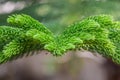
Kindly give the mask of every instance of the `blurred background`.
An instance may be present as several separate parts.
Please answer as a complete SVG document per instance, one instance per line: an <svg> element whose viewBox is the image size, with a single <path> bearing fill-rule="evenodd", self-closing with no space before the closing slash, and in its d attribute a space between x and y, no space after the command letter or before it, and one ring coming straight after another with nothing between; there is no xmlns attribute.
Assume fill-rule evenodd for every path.
<svg viewBox="0 0 120 80"><path fill-rule="evenodd" d="M45 51L41 51L39 55L35 55L30 57L19 59L15 61L0 65L0 80L120 80L120 66L116 64L115 64L110 60L106 59L95 53L97 55L94 55L90 52L84 51L68 52L67 54L60 57L55 57L49 54L45 54L46 52ZM111 15L113 16L115 20L120 20L120 0L0 0L0 25L7 25L6 18L12 14L27 14L38 20L42 23L48 28L56 35L60 34L64 29L66 27L74 22L79 21L84 18L93 15L106 14Z"/></svg>

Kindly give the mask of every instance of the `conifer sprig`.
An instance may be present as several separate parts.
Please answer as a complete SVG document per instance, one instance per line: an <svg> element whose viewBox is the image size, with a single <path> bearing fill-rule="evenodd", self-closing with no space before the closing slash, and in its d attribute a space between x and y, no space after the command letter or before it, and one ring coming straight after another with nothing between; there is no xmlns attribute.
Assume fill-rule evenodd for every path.
<svg viewBox="0 0 120 80"><path fill-rule="evenodd" d="M114 18L109 15L103 15L91 16L87 18L82 20L83 21L76 22L68 26L62 33L57 36L54 36L52 32L43 25L43 24L29 16L24 14L18 14L14 15L13 15L8 18L7 21L10 25L11 26L0 26L0 63L4 63L22 55L27 54L28 54L32 51L42 50L46 50L50 52L52 54L56 56L60 56L70 50L74 50L79 49L79 50L84 49L84 50L93 51L97 52L105 57L110 58L115 62L119 64L120 64L120 23L119 21L115 21L112 19Z"/></svg>

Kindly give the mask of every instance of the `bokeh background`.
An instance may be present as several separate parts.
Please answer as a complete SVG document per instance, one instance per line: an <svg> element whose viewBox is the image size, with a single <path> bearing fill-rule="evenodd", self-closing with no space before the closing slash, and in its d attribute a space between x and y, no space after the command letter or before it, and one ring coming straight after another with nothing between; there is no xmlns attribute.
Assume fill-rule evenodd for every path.
<svg viewBox="0 0 120 80"><path fill-rule="evenodd" d="M41 51L39 55L34 55L30 57L19 59L15 61L0 65L0 80L120 80L120 69L119 65L114 64L112 61L104 58L99 55L93 55L92 53L85 51L68 52L67 54L60 57L55 57L49 54L45 54L45 51ZM64 29L66 27L74 22L79 21L86 17L94 15L105 14L111 15L113 16L115 20L120 20L120 0L0 0L0 25L7 25L7 20L6 22L7 17L13 14L27 14L38 20L42 23L48 28L56 35L60 34Z"/></svg>

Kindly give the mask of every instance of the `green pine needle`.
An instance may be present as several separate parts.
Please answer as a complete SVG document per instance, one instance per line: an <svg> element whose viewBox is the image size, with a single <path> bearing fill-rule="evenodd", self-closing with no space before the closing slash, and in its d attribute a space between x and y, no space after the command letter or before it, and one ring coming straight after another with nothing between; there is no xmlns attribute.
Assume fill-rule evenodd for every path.
<svg viewBox="0 0 120 80"><path fill-rule="evenodd" d="M46 50L50 52L52 54L56 56L60 56L70 50L74 50L79 49L79 50L83 49L85 50L97 52L107 58L111 58L115 63L120 64L120 23L119 21L115 21L112 19L114 18L109 15L103 15L91 16L87 18L82 20L83 21L76 22L70 25L60 34L56 36L40 22L27 15L23 14L15 14L17 15L13 15L8 18L7 21L11 26L0 26L0 63L4 63L22 55L27 54L29 54L29 52L39 50Z"/></svg>

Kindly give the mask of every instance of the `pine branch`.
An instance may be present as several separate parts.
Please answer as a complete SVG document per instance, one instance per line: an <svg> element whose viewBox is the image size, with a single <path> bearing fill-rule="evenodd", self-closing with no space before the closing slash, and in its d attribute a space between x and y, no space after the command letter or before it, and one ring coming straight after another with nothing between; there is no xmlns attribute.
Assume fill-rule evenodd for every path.
<svg viewBox="0 0 120 80"><path fill-rule="evenodd" d="M60 56L70 50L74 50L78 49L80 50L82 49L90 51L97 52L105 57L110 58L115 62L119 64L120 64L120 22L116 21L114 21L112 17L109 15L104 15L92 16L82 20L82 21L77 22L70 25L59 35L58 36L54 36L53 33L42 24L36 20L27 15L22 14L22 15L17 14L12 16L11 16L7 19L8 23L12 26L0 26L0 63L4 63L25 54L28 55L31 51L42 50L46 50L50 52L52 54L56 56Z"/></svg>
<svg viewBox="0 0 120 80"><path fill-rule="evenodd" d="M43 24L29 16L24 14L22 14L18 15L20 14L16 15L18 14L10 16L9 17L7 20L8 23L14 27L22 28L23 30L36 29L47 34L52 34L51 31L48 30Z"/></svg>

